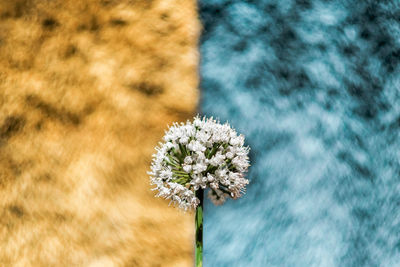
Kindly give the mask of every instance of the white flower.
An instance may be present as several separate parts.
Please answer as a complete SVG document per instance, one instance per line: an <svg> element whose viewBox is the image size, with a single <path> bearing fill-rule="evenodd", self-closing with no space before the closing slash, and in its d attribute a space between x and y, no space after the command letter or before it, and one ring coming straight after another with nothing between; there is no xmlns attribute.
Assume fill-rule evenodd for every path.
<svg viewBox="0 0 400 267"><path fill-rule="evenodd" d="M183 165L183 170L188 173L190 173L192 169L192 165Z"/></svg>
<svg viewBox="0 0 400 267"><path fill-rule="evenodd" d="M214 181L215 179L215 178L212 174L208 173L207 176L208 183L209 181L210 183Z"/></svg>
<svg viewBox="0 0 400 267"><path fill-rule="evenodd" d="M168 168L169 169L161 170L160 173L160 177L166 180L170 179L171 178L173 174L171 170Z"/></svg>
<svg viewBox="0 0 400 267"><path fill-rule="evenodd" d="M221 165L223 164L226 157L226 156L222 154L219 152L217 152L209 161L209 162L212 166L216 166Z"/></svg>
<svg viewBox="0 0 400 267"><path fill-rule="evenodd" d="M232 159L234 156L235 155L231 152L227 152L226 154L226 158L228 159Z"/></svg>
<svg viewBox="0 0 400 267"><path fill-rule="evenodd" d="M196 164L193 167L193 172L197 174L199 174L207 169L207 165L203 163L200 162Z"/></svg>
<svg viewBox="0 0 400 267"><path fill-rule="evenodd" d="M194 161L193 160L191 156L186 156L184 159L184 163L186 164L190 164Z"/></svg>
<svg viewBox="0 0 400 267"><path fill-rule="evenodd" d="M156 186L153 190L158 190L156 196L171 200L171 202L185 210L196 208L199 202L194 192L200 188L209 188L209 196L216 205L223 204L228 197L237 198L243 194L248 181L244 176L249 166L248 154L250 149L244 146L244 136L239 134L227 124L221 124L213 119L201 118L197 116L192 122L188 121L180 124L174 123L166 132L162 142L157 148L152 161L150 175L152 184Z"/></svg>
<svg viewBox="0 0 400 267"><path fill-rule="evenodd" d="M244 140L244 136L242 135L238 135L240 136L232 137L231 138L229 143L233 146L243 146Z"/></svg>
<svg viewBox="0 0 400 267"><path fill-rule="evenodd" d="M204 152L206 149L206 147L200 142L196 140L197 141L193 140L188 144L187 148L188 147L191 151L196 152Z"/></svg>
<svg viewBox="0 0 400 267"><path fill-rule="evenodd" d="M183 144L187 144L189 140L189 136L182 136L179 140L180 143Z"/></svg>

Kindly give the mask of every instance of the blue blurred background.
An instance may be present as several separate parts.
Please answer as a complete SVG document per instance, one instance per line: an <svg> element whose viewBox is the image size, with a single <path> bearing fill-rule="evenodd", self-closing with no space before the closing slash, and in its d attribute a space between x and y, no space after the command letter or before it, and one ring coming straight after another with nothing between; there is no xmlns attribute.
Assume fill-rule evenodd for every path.
<svg viewBox="0 0 400 267"><path fill-rule="evenodd" d="M250 184L246 195L238 201L229 200L224 206L216 207L207 199L205 206L204 247L204 266L400 266L400 135L400 5L398 1L247 1L199 0L199 10L204 28L201 40L201 109L203 114L217 116L223 121L228 120L239 131L245 134L247 143L251 148Z"/></svg>

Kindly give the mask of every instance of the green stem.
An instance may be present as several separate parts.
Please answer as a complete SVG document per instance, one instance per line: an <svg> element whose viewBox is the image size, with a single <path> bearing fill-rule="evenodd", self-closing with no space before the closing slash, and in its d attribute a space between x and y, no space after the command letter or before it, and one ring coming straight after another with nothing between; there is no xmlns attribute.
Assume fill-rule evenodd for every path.
<svg viewBox="0 0 400 267"><path fill-rule="evenodd" d="M220 145L221 144L214 144L213 149L212 147L212 151L211 149L207 155L208 160L209 159L216 154L217 151Z"/></svg>
<svg viewBox="0 0 400 267"><path fill-rule="evenodd" d="M182 155L182 159L184 159L187 155L185 147L181 144L179 144L179 147Z"/></svg>
<svg viewBox="0 0 400 267"><path fill-rule="evenodd" d="M204 190L200 188L196 192L196 196L200 201L196 209L195 220L195 226L196 230L195 239L195 267L202 267L203 257L203 200Z"/></svg>

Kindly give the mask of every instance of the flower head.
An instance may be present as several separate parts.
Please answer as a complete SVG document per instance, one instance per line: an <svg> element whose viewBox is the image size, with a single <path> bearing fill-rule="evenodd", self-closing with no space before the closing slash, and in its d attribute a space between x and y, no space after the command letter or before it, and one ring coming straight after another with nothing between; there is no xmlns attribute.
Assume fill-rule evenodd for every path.
<svg viewBox="0 0 400 267"><path fill-rule="evenodd" d="M208 118L196 116L193 121L179 124L175 123L166 131L162 143L156 148L157 152L153 156L151 167L151 184L157 186L152 190L158 190L157 196L170 200L184 210L195 209L199 203L199 199L195 195L195 190L210 188L208 194L211 200L217 205L223 204L228 197L236 199L245 191L245 187L249 182L244 176L249 166L249 160L248 155L250 148L244 146L244 136L236 133L228 123L222 124L212 118Z"/></svg>

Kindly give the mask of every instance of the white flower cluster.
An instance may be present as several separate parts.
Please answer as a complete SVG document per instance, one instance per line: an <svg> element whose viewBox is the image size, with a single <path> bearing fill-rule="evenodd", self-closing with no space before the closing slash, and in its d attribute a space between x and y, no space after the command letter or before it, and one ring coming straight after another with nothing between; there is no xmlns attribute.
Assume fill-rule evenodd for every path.
<svg viewBox="0 0 400 267"><path fill-rule="evenodd" d="M244 147L244 135L239 135L227 123L221 124L212 118L208 119L197 116L193 121L179 124L175 123L166 131L163 142L156 148L157 152L153 157L151 168L151 184L157 186L152 190L158 190L157 196L169 199L181 208L185 210L198 207L199 200L195 195L195 190L210 188L208 195L216 205L223 204L227 197L238 198L245 190L245 186L250 182L243 176L249 166L248 152L250 147Z"/></svg>

